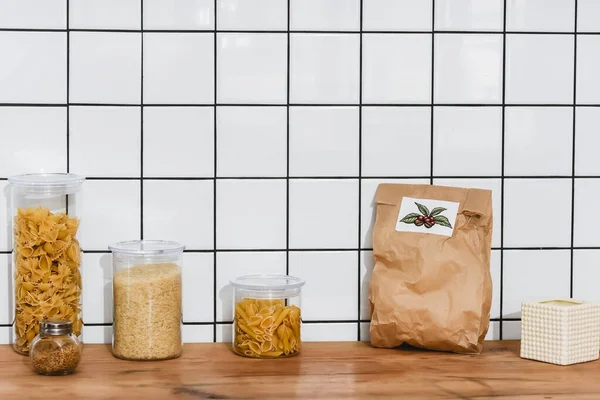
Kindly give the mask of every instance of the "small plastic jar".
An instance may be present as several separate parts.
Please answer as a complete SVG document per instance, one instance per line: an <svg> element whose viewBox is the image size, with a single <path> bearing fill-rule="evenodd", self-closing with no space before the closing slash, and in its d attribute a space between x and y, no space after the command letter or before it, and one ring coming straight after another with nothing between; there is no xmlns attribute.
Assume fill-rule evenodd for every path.
<svg viewBox="0 0 600 400"><path fill-rule="evenodd" d="M74 372L81 358L82 352L82 347L80 342L73 333L71 321L63 320L45 320L39 323L39 329L40 333L34 338L30 346L30 357L34 370L39 373L45 375L66 375Z"/></svg>
<svg viewBox="0 0 600 400"><path fill-rule="evenodd" d="M182 284L181 269L184 246L176 242L151 240L120 242L109 247L113 254L113 330L112 353L118 358L130 360L161 360L179 357L182 352Z"/></svg>
<svg viewBox="0 0 600 400"><path fill-rule="evenodd" d="M79 337L82 331L81 304L82 281L81 276L81 253L80 244L81 188L85 178L77 175L59 173L55 174L42 173L13 176L8 179L11 185L13 226L13 261L15 319L14 324L13 346L18 353L27 354L34 338L39 332L39 323L47 317L71 321L73 333Z"/></svg>
<svg viewBox="0 0 600 400"><path fill-rule="evenodd" d="M257 358L276 358L293 356L299 354L301 347L301 289L305 281L295 277L283 275L250 275L240 277L232 281L234 308L232 344L233 351L238 355Z"/></svg>

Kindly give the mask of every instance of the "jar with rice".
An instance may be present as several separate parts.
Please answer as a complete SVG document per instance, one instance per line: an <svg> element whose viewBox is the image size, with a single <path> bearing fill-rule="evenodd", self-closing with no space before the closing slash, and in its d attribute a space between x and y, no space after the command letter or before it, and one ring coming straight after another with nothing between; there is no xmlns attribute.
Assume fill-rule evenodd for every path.
<svg viewBox="0 0 600 400"><path fill-rule="evenodd" d="M113 331L112 352L115 357L130 360L161 360L179 357L182 352L182 281L181 270L184 246L176 242L152 240L122 242L109 246L113 256Z"/></svg>

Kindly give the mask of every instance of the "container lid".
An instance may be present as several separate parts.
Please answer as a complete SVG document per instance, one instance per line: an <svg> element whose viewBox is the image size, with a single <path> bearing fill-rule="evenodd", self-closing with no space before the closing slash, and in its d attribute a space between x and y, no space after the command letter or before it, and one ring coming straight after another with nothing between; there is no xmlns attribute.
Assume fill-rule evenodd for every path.
<svg viewBox="0 0 600 400"><path fill-rule="evenodd" d="M305 283L305 281L299 278L287 275L265 274L263 275L250 275L238 277L237 279L231 281L231 283L234 287L252 291L281 290L296 289L302 287Z"/></svg>
<svg viewBox="0 0 600 400"><path fill-rule="evenodd" d="M55 335L66 335L72 333L72 322L67 320L53 319L48 320L44 320L40 322L40 333L44 334Z"/></svg>
<svg viewBox="0 0 600 400"><path fill-rule="evenodd" d="M15 186L32 188L30 187L75 187L80 185L85 181L84 177L78 175L67 173L38 173L34 174L26 174L13 176L8 178L8 181Z"/></svg>
<svg viewBox="0 0 600 400"><path fill-rule="evenodd" d="M123 241L109 246L109 249L114 253L133 255L156 255L169 254L183 252L185 246L177 242L160 240L135 240L131 241Z"/></svg>

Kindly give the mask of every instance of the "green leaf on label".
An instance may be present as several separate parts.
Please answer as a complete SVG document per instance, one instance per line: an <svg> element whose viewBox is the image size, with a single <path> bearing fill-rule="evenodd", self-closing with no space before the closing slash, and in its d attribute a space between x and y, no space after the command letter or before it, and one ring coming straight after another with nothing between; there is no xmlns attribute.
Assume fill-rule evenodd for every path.
<svg viewBox="0 0 600 400"><path fill-rule="evenodd" d="M429 211L427 207L421 204L415 202L415 204L421 213L421 214L425 216L429 216Z"/></svg>
<svg viewBox="0 0 600 400"><path fill-rule="evenodd" d="M448 209L441 207L436 207L431 211L430 216L435 216Z"/></svg>
<svg viewBox="0 0 600 400"><path fill-rule="evenodd" d="M420 215L416 213L410 213L400 220L400 222L405 222L403 223L411 224L415 222Z"/></svg>
<svg viewBox="0 0 600 400"><path fill-rule="evenodd" d="M438 215L434 217L435 223L442 226L450 228L452 228L452 226L449 221L447 217Z"/></svg>

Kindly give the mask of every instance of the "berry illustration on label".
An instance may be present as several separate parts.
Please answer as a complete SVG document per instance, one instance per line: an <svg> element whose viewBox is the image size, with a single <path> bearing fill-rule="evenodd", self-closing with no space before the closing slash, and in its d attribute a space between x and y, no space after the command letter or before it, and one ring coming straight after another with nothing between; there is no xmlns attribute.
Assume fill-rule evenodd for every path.
<svg viewBox="0 0 600 400"><path fill-rule="evenodd" d="M446 216L440 215L440 214L448 209L441 207L437 207L432 209L431 211L425 206L416 202L415 203L420 213L410 213L399 221L408 224L413 224L417 226L424 226L428 229L437 224L438 225L449 228L453 228Z"/></svg>

